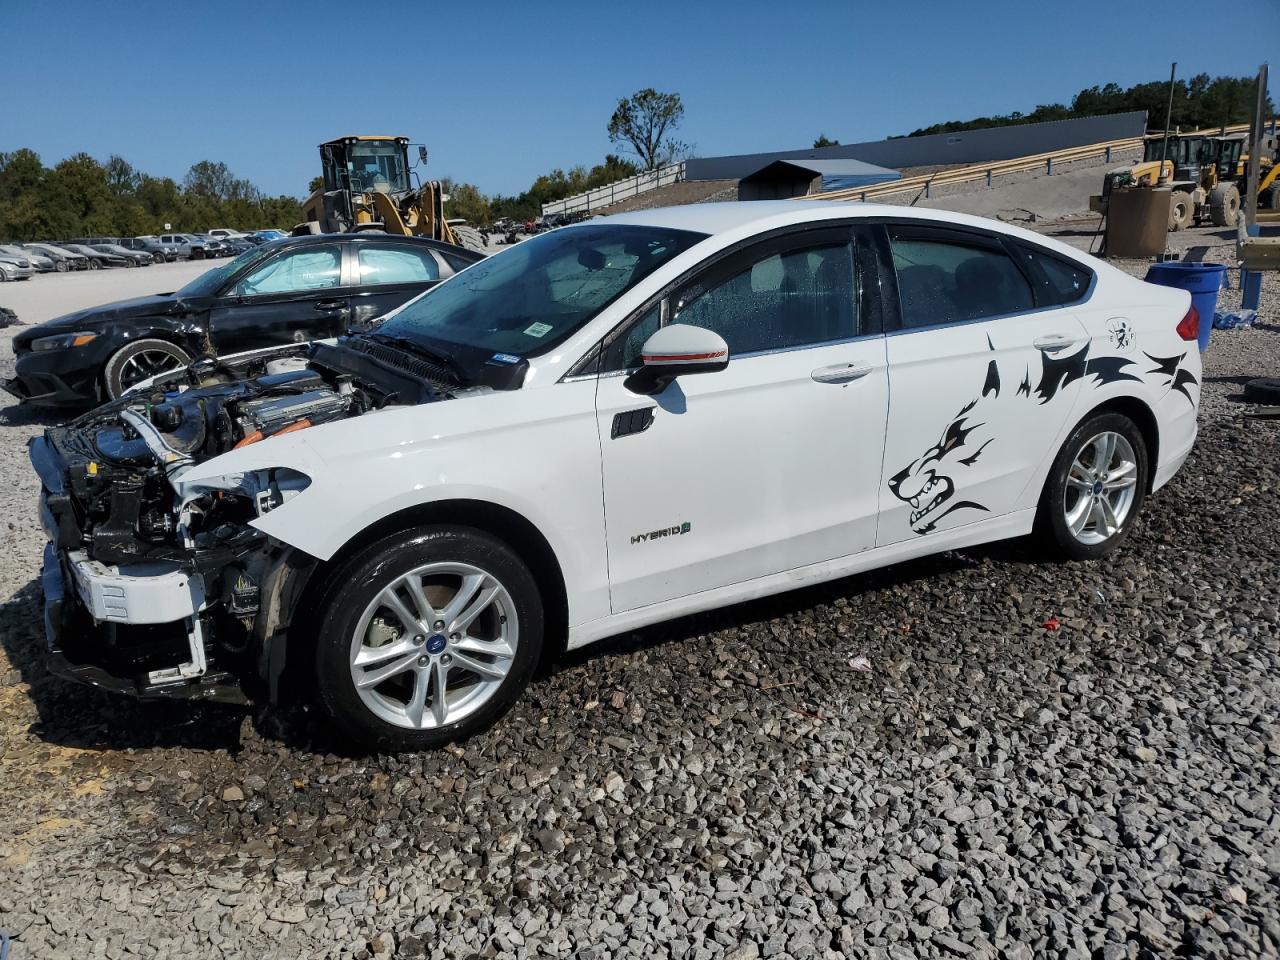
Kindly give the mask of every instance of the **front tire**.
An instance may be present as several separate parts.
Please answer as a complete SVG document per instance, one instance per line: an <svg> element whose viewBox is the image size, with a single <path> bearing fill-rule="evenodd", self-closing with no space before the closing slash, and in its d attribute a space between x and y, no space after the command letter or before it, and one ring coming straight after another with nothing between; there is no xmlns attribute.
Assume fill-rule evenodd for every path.
<svg viewBox="0 0 1280 960"><path fill-rule="evenodd" d="M1195 215L1195 204L1191 194L1185 191L1174 191L1172 195L1169 222L1169 231L1174 232L1190 227L1193 223Z"/></svg>
<svg viewBox="0 0 1280 960"><path fill-rule="evenodd" d="M337 730L364 748L381 752L439 748L488 728L507 711L524 690L541 654L544 626L543 605L534 578L518 555L496 537L472 527L432 526L393 535L366 548L338 567L328 582L319 611L315 658L316 699Z"/></svg>
<svg viewBox="0 0 1280 960"><path fill-rule="evenodd" d="M1073 431L1053 461L1040 502L1037 523L1039 537L1052 555L1073 560L1097 559L1112 553L1126 538L1142 506L1148 482L1148 457L1145 443L1134 421L1120 414L1106 413L1091 417Z"/></svg>
<svg viewBox="0 0 1280 960"><path fill-rule="evenodd" d="M148 338L132 342L115 353L108 359L103 372L103 383L108 399L116 399L133 386L154 376L190 365L192 357L179 346L168 341Z"/></svg>

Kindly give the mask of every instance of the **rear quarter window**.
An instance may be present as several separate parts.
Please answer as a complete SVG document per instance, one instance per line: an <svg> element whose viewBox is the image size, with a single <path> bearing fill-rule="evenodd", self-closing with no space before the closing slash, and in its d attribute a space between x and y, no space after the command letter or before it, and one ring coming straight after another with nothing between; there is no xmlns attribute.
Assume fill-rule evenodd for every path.
<svg viewBox="0 0 1280 960"><path fill-rule="evenodd" d="M1092 271L1082 265L1020 241L1017 246L1034 284L1037 303L1041 307L1066 305L1078 302L1087 295L1093 280Z"/></svg>

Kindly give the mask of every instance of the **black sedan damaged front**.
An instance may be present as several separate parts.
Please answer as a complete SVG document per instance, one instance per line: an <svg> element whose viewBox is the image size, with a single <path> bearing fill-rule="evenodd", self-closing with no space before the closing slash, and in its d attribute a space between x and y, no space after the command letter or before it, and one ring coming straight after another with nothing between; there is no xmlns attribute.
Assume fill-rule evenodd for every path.
<svg viewBox="0 0 1280 960"><path fill-rule="evenodd" d="M184 480L194 466L228 451L388 406L431 402L490 387L466 383L462 371L387 342L361 337L307 347L281 348L235 364L210 359L33 439L29 456L42 481L41 516L48 538L42 575L50 666L55 673L111 690L145 697L241 700L275 696L294 612L318 561L265 535L253 522L305 490L311 481L303 471L282 467L255 469L210 479Z"/></svg>

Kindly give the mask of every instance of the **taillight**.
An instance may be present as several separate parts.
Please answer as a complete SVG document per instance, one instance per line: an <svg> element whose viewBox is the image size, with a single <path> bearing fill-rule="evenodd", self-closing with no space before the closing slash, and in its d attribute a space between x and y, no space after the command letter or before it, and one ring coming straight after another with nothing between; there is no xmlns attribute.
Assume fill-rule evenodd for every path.
<svg viewBox="0 0 1280 960"><path fill-rule="evenodd" d="M1176 328L1178 334L1183 340L1194 341L1198 339L1200 323L1200 315L1193 304L1179 323Z"/></svg>

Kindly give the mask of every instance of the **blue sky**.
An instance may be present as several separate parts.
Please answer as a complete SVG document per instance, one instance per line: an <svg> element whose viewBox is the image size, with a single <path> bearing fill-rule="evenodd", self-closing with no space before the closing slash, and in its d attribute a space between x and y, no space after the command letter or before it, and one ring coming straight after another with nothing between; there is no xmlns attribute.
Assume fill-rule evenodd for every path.
<svg viewBox="0 0 1280 960"><path fill-rule="evenodd" d="M646 86L682 94L687 115L678 135L703 155L807 147L820 132L847 143L902 133L936 121L1020 110L1067 99L1081 87L1113 81L1123 85L1167 76L1170 60L1179 60L1179 74L1250 74L1280 47L1280 0L1237 0L1226 15L1205 17L1203 3L1175 0L1148 17L1112 0L873 3L684 2L558 3L285 2L228 0L25 3L1 0L0 150L33 147L49 165L81 149L101 159L116 152L146 172L180 178L195 160L220 160L267 192L301 194L318 169L317 143L345 133L403 134L430 146L432 175L472 181L487 192L517 193L550 168L595 163L611 148L604 128L618 98Z"/></svg>

